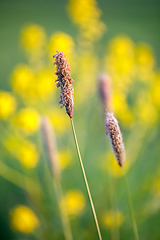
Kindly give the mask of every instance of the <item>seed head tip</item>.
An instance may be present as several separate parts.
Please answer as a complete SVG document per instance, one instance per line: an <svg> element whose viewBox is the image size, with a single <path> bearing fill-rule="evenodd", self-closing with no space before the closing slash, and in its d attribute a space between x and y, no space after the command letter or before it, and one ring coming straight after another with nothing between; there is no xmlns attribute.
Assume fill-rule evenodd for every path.
<svg viewBox="0 0 160 240"><path fill-rule="evenodd" d="M56 53L53 57L55 60L54 64L57 66L57 70L55 74L57 75L56 84L57 88L61 87L60 96L60 104L65 107L66 112L69 116L71 119L73 116L73 112L74 100L73 96L74 92L74 89L72 85L73 84L73 80L70 75L70 71L71 71L69 64L68 64L64 54L62 53L64 52L57 51L57 55Z"/></svg>

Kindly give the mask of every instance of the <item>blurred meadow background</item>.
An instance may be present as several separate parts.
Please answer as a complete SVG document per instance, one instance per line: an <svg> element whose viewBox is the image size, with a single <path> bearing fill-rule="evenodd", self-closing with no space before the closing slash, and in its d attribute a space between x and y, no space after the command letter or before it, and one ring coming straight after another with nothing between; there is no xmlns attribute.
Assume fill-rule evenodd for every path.
<svg viewBox="0 0 160 240"><path fill-rule="evenodd" d="M134 239L130 218L122 170L116 162L106 135L105 122L105 113L99 93L99 85L100 73L106 74L107 84L107 108L114 113L120 125L126 150L126 162L125 167L128 179L140 237L141 240L160 240L160 234L159 224L160 220L160 120L159 116L160 106L160 2L156 0L126 1L79 0L57 1L27 0L6 1L0 0L0 7L0 110L0 240L4 240L65 239L61 219L61 211L64 201L67 208L73 239L80 240L94 240L98 238L78 160L68 116L59 104L59 91L55 85L56 78L53 57L57 50L63 51L70 65L73 80L75 104L73 116L83 160L103 238L114 240ZM50 120L55 133L59 159L60 177L62 196L58 198L56 185L48 166L41 131L41 115L47 116Z"/></svg>

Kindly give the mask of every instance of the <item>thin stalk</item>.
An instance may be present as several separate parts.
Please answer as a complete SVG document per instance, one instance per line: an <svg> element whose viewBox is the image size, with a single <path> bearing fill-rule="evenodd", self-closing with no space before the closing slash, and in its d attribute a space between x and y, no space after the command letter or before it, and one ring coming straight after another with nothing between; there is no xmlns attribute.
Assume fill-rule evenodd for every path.
<svg viewBox="0 0 160 240"><path fill-rule="evenodd" d="M86 187L89 199L91 206L91 208L95 222L96 227L98 234L100 240L102 240L102 238L100 230L98 221L94 206L90 191L87 179L85 172L84 165L83 167L83 162L81 156L79 147L78 142L76 135L75 127L74 126L73 119L71 119L71 123L72 129L73 134L76 147L79 159L79 160L81 167L81 168L83 175L84 180Z"/></svg>
<svg viewBox="0 0 160 240"><path fill-rule="evenodd" d="M114 212L117 212L118 210L117 192L117 188L116 184L118 182L115 180L118 180L114 178L116 177L111 177L110 179L110 183L111 199L111 206ZM119 225L115 226L112 228L111 229L112 234L111 236L113 240L118 240L120 239L119 232L119 226L117 226ZM115 220L118 221L118 219Z"/></svg>
<svg viewBox="0 0 160 240"><path fill-rule="evenodd" d="M61 185L60 180L53 177L53 185L55 190L56 198L57 200L60 213L60 216L64 233L65 239L68 240L73 240L72 233L69 220L66 206L64 202L63 201L63 193ZM42 145L42 150L45 161L47 164L47 157L46 150L45 152L43 147ZM48 172L48 169L46 164L45 166L45 172L47 175L45 178L47 181ZM48 182L46 182L46 185L48 185Z"/></svg>
<svg viewBox="0 0 160 240"><path fill-rule="evenodd" d="M67 210L64 200L63 194L60 182L56 181L54 181L55 192L56 194L57 199L59 206L61 218L64 232L65 238L67 240L73 240L72 234L69 221Z"/></svg>
<svg viewBox="0 0 160 240"><path fill-rule="evenodd" d="M17 186L26 191L28 191L28 187L31 186L38 190L39 192L39 187L34 180L31 179L27 176L8 166L0 160L0 176L1 176L10 182ZM26 185L25 186L24 182L21 180L24 179L26 183Z"/></svg>
<svg viewBox="0 0 160 240"><path fill-rule="evenodd" d="M134 234L135 240L139 240L139 237L137 227L136 221L134 213L134 209L133 208L131 196L129 186L127 179L127 178L124 168L123 169L123 173L125 185L127 194L128 201L130 214L131 217L133 230Z"/></svg>

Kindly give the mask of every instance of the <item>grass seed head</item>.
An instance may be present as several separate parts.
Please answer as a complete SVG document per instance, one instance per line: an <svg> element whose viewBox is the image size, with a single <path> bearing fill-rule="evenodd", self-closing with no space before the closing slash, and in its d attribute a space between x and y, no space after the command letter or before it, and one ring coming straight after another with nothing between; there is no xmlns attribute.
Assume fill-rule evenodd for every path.
<svg viewBox="0 0 160 240"><path fill-rule="evenodd" d="M106 126L107 130L106 134L110 135L109 136L109 139L115 156L118 164L122 167L124 166L125 160L125 150L123 141L122 136L118 123L117 119L114 117L113 113L107 113L106 120Z"/></svg>
<svg viewBox="0 0 160 240"><path fill-rule="evenodd" d="M60 97L60 104L65 107L66 112L69 116L71 119L73 116L73 112L74 100L73 96L74 90L72 84L73 84L73 80L70 75L70 72L71 70L67 61L65 58L65 55L61 52L57 51L57 54L56 54L52 57L55 58L55 63L53 63L57 66L57 70L56 75L58 76L56 82L57 82L56 86L61 88Z"/></svg>

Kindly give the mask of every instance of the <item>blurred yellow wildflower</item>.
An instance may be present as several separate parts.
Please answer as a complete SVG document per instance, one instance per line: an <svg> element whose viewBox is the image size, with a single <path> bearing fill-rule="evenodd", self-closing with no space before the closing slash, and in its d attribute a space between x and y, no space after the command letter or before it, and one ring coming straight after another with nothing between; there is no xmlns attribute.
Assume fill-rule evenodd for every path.
<svg viewBox="0 0 160 240"><path fill-rule="evenodd" d="M75 95L74 93L75 99L75 104L81 104L85 102L89 97L92 97L93 93L96 91L97 83L98 67L98 60L94 53L90 52L83 52L79 57L77 67L78 65L77 72L77 78L75 84L77 83L75 90ZM79 91L79 89L82 89L82 91ZM83 91L83 95L82 93Z"/></svg>
<svg viewBox="0 0 160 240"><path fill-rule="evenodd" d="M35 109L29 108L24 109L20 110L20 111L16 117L15 121L16 125L20 127L26 134L31 134L35 132L35 131L39 129L40 123L40 117L38 113Z"/></svg>
<svg viewBox="0 0 160 240"><path fill-rule="evenodd" d="M66 56L68 62L72 61L72 59L74 51L74 42L73 38L69 35L63 32L56 32L50 37L49 46L49 53L51 60L54 53L55 54L57 50L63 52Z"/></svg>
<svg viewBox="0 0 160 240"><path fill-rule="evenodd" d="M61 169L64 169L73 163L72 160L72 155L70 151L71 150L64 150L59 152L60 166Z"/></svg>
<svg viewBox="0 0 160 240"><path fill-rule="evenodd" d="M18 205L13 209L12 209L10 213L11 219L11 224L12 228L16 230L28 234L26 233L31 233L35 230L34 229L40 226L39 220L38 219L34 212L26 206L24 205Z"/></svg>
<svg viewBox="0 0 160 240"><path fill-rule="evenodd" d="M134 49L135 47L133 41L127 36L121 35L123 36L118 36L112 39L109 45L109 53L112 54L117 57L124 57L122 56L134 57Z"/></svg>
<svg viewBox="0 0 160 240"><path fill-rule="evenodd" d="M54 72L46 69L42 70L38 73L38 74L36 78L36 83L37 81L36 87L38 94L38 96L42 98L43 100L47 99L46 100L53 95L53 91L54 92L56 88L55 81L55 76Z"/></svg>
<svg viewBox="0 0 160 240"><path fill-rule="evenodd" d="M102 221L104 226L108 228L120 227L122 225L124 218L123 214L119 211L114 211L110 210L110 211L105 212L102 217Z"/></svg>
<svg viewBox="0 0 160 240"><path fill-rule="evenodd" d="M121 92L118 91L114 91L113 103L115 111L117 112L115 113L120 113L120 115L123 110L123 113L125 108L126 110L127 105L126 99L126 95Z"/></svg>
<svg viewBox="0 0 160 240"><path fill-rule="evenodd" d="M116 73L122 76L132 77L135 73L135 51L134 53L135 47L133 42L129 37L125 36L118 36L111 40L111 41L108 48L109 52L106 58L106 65L109 72L110 73ZM126 78L127 80L129 79L127 78Z"/></svg>
<svg viewBox="0 0 160 240"><path fill-rule="evenodd" d="M24 26L21 32L20 41L23 48L28 51L35 51L39 50L45 45L46 41L46 34L44 28L42 26L34 24Z"/></svg>
<svg viewBox="0 0 160 240"><path fill-rule="evenodd" d="M64 198L64 200L66 204L68 212L70 215L75 216L81 214L83 212L86 205L85 197L84 196L82 192L77 190L71 190L73 191L68 191Z"/></svg>
<svg viewBox="0 0 160 240"><path fill-rule="evenodd" d="M11 83L14 91L16 92L21 96L31 97L31 96L35 95L33 86L34 78L34 74L30 67L29 66L22 64L16 67L13 72L12 79Z"/></svg>
<svg viewBox="0 0 160 240"><path fill-rule="evenodd" d="M81 35L85 38L91 41L94 41L100 39L103 34L106 27L104 23L100 21L101 12L99 8L98 9L96 0L69 0L68 9L69 14L72 20L75 24L77 24L80 29Z"/></svg>
<svg viewBox="0 0 160 240"><path fill-rule="evenodd" d="M140 68L153 69L155 63L154 54L153 56L153 51L150 45L146 43L141 43L137 46L136 51L136 57L137 63Z"/></svg>
<svg viewBox="0 0 160 240"><path fill-rule="evenodd" d="M36 147L33 143L26 141L24 142L22 142L18 150L18 154L17 152L18 158L22 164L28 168L34 168L36 166L39 159L39 156L38 151Z"/></svg>
<svg viewBox="0 0 160 240"><path fill-rule="evenodd" d="M150 45L145 43L142 43L138 45L136 51L136 58L137 64L138 76L140 80L147 81L151 82L153 79L154 75L153 71L152 71L155 64L155 61L153 51Z"/></svg>
<svg viewBox="0 0 160 240"><path fill-rule="evenodd" d="M114 177L118 177L116 178L123 176L123 171L122 169L118 164L113 153L114 152L109 152L109 153L102 155L101 160L102 158L101 166L102 170L106 170ZM124 168L126 172L129 170L130 165L127 159L125 162Z"/></svg>
<svg viewBox="0 0 160 240"><path fill-rule="evenodd" d="M152 100L156 107L158 107L160 110L160 70L155 76L155 77L152 88L151 92L152 94Z"/></svg>
<svg viewBox="0 0 160 240"><path fill-rule="evenodd" d="M6 149L8 149L11 153L16 154L16 152L19 147L21 143L21 141L22 139L16 136L18 135L14 134L10 131L9 130L7 135L6 138L3 139L4 147L5 145Z"/></svg>
<svg viewBox="0 0 160 240"><path fill-rule="evenodd" d="M126 100L126 96L128 92L130 89L131 83L132 85L136 75L135 50L135 45L133 41L127 36L123 36L118 36L112 39L107 47L107 50L106 55L104 59L105 69L109 74L111 76L114 95L113 99L115 107L116 114L119 119L123 122L125 126L131 126L133 122L133 116L127 104ZM119 95L124 95L125 93L125 97L120 97L123 102L119 101L121 99L117 100L119 97ZM118 107L117 109L117 105L118 103Z"/></svg>
<svg viewBox="0 0 160 240"><path fill-rule="evenodd" d="M0 91L0 119L6 119L15 111L16 107L16 101L14 97L8 92L4 91Z"/></svg>
<svg viewBox="0 0 160 240"><path fill-rule="evenodd" d="M158 118L158 115L157 110L153 104L151 99L150 92L148 95L146 91L144 95L143 91L142 93L139 93L139 97L137 99L137 103L135 105L135 114L137 115L139 122L143 124L144 125L154 125L156 122Z"/></svg>
<svg viewBox="0 0 160 240"><path fill-rule="evenodd" d="M44 100L48 99L53 93L56 87L54 82L55 80L55 76L54 72L48 69L43 69L38 72L35 74L29 66L23 64L16 67L13 73L12 78L11 85L12 83L13 90L28 101L33 100L41 98Z"/></svg>
<svg viewBox="0 0 160 240"><path fill-rule="evenodd" d="M69 120L66 115L65 112L65 110L60 108L60 106L49 110L47 113L47 114L51 121L54 127L55 132L58 134L63 133L69 129L70 124Z"/></svg>
<svg viewBox="0 0 160 240"><path fill-rule="evenodd" d="M117 118L118 118L125 127L129 127L133 125L134 121L134 117L131 111L130 110L126 100L126 95L121 92L115 91L114 92L113 101L113 105L115 110L115 114Z"/></svg>

